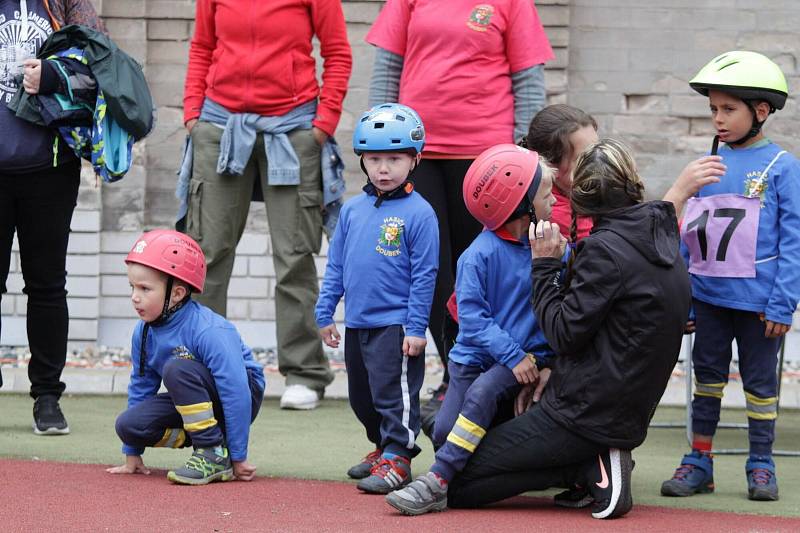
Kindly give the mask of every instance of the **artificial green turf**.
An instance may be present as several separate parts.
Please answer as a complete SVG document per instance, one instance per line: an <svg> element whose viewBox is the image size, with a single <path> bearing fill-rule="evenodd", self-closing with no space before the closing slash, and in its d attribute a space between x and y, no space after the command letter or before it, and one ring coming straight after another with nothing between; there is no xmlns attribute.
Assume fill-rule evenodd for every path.
<svg viewBox="0 0 800 533"><path fill-rule="evenodd" d="M252 429L250 441L249 460L256 464L261 475L346 481L345 470L371 449L363 431L346 402L327 400L317 410L305 412L279 410L275 399L266 401ZM633 479L633 492L636 503L686 508L790 516L800 516L800 458L776 458L781 500L777 502L751 502L746 499L746 483L744 473L745 456L716 456L715 461L716 493L688 498L665 498L658 495L661 482L671 476L687 446L684 429L651 429L646 443L634 452L636 463ZM114 428L115 415L125 408L125 398L120 396L67 396L62 399L62 406L71 428L69 436L42 437L33 435L31 428L32 402L28 396L0 394L0 457L108 464L117 464L123 460ZM776 448L789 447L800 450L800 411L783 410L779 420ZM149 467L176 468L189 456L186 450L151 450L146 451L145 462ZM747 434L740 430L721 430L714 444L727 447L747 447ZM422 452L414 462L415 472L420 473L431 464L433 456L429 441L421 436ZM683 409L661 408L656 415L657 420L683 421ZM742 410L726 410L723 419L729 421L745 421Z"/></svg>

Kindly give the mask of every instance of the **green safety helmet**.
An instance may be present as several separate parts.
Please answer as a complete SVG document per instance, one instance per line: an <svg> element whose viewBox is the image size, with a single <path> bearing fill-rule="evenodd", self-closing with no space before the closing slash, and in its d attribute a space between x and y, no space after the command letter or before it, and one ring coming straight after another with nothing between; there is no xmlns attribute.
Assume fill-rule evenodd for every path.
<svg viewBox="0 0 800 533"><path fill-rule="evenodd" d="M716 57L703 67L689 83L692 89L707 97L709 90L714 89L720 90L733 95L745 101L762 100L770 104L772 113L775 109L783 109L788 95L788 88L786 80L779 66L767 57L759 53L748 51L730 51Z"/></svg>

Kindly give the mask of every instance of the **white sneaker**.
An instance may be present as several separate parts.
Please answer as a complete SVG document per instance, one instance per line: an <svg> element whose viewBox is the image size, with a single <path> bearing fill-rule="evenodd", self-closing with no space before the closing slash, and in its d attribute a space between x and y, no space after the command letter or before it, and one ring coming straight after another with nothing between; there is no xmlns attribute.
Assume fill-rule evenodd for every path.
<svg viewBox="0 0 800 533"><path fill-rule="evenodd" d="M280 408L284 409L303 410L314 410L318 405L320 395L317 391L313 390L306 386L301 384L294 384L287 387L281 398L280 404Z"/></svg>

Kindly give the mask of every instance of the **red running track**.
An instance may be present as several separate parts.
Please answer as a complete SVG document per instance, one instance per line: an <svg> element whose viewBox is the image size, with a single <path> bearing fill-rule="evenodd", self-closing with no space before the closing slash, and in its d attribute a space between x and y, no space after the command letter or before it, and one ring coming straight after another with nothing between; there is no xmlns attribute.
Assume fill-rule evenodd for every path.
<svg viewBox="0 0 800 533"><path fill-rule="evenodd" d="M624 518L608 521L594 520L587 510L554 509L549 499L518 497L480 510L454 510L417 517L401 516L383 502L382 497L361 494L352 483L261 478L248 482L217 483L202 487L175 486L167 482L164 471L155 471L150 475L109 475L103 466L30 461L0 460L0 482L2 486L2 504L0 508L0 530L4 532L77 531L150 532L212 531L227 532L268 531L293 532L405 532L474 531L482 529L492 531L555 531L674 532L692 529L705 533L747 531L800 532L800 519L684 510L638 505Z"/></svg>

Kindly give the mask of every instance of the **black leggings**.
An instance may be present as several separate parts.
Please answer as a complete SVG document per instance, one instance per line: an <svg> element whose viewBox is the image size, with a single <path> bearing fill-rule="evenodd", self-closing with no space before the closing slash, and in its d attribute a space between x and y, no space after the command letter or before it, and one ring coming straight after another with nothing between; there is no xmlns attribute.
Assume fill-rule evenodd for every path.
<svg viewBox="0 0 800 533"><path fill-rule="evenodd" d="M66 259L71 220L76 203L80 179L80 161L74 161L30 174L16 174L0 173L0 299L5 292L13 238L16 230L19 243L19 253L24 284L23 293L27 295L27 333L31 354L28 373L31 384L31 396L36 397L47 394L60 395L66 386L59 380L65 364L69 317L66 299Z"/></svg>
<svg viewBox="0 0 800 533"><path fill-rule="evenodd" d="M543 490L554 487L568 488L581 480L582 471L588 460L592 460L608 447L581 437L558 424L537 405L525 413L489 430L461 473L452 480L448 492L448 506L455 508L471 508L499 501L529 491Z"/></svg>
<svg viewBox="0 0 800 533"><path fill-rule="evenodd" d="M415 185L415 189L430 203L436 213L438 221L440 246L439 267L430 316L429 325L436 346L445 369L444 383L450 379L447 373L447 354L454 341L457 329L446 325L446 302L454 290L457 259L481 231L483 226L469 213L463 201L462 188L464 176L473 159L423 159L411 178ZM451 340L446 344L446 338Z"/></svg>

